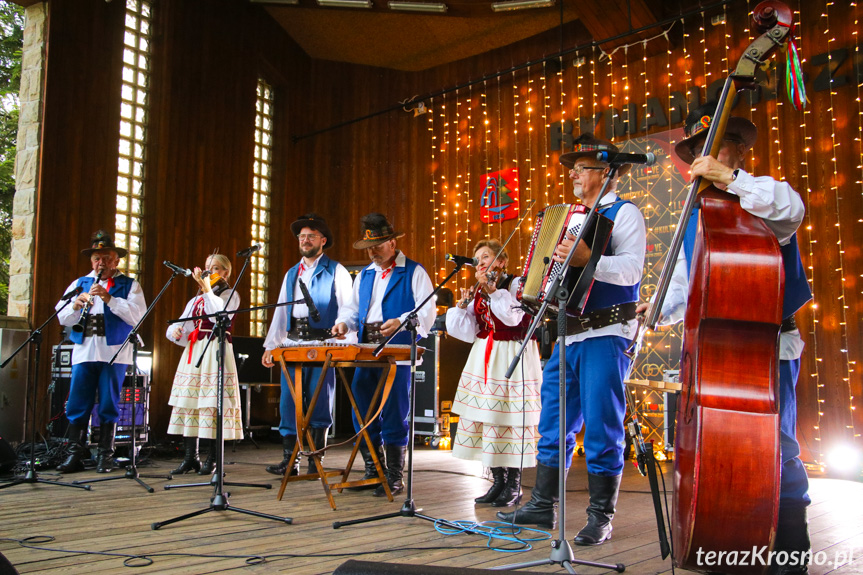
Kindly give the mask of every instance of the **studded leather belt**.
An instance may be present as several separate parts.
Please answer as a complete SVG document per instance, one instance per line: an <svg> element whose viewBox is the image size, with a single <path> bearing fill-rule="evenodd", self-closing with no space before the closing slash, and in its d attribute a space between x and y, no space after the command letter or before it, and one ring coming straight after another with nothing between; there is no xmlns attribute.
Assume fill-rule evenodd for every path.
<svg viewBox="0 0 863 575"><path fill-rule="evenodd" d="M567 317L567 324L566 335L575 335L586 332L590 329L596 329L617 324L623 324L635 318L636 312L637 302L629 302L631 303L620 304L594 311L578 317Z"/></svg>

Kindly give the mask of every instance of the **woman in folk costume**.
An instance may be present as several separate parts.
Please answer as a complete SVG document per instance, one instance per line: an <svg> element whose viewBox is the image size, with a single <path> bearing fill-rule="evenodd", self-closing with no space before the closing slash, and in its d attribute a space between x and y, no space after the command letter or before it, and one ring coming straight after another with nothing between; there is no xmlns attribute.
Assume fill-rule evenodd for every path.
<svg viewBox="0 0 863 575"><path fill-rule="evenodd" d="M505 374L513 358L517 354L529 323L515 296L519 280L506 273L507 255L498 240L482 240L475 247L477 285L457 305L447 311L446 324L448 334L473 345L459 382L452 411L460 415L453 451L455 457L471 460L480 460L491 469L494 483L488 492L474 501L500 507L515 504L521 497L521 468L535 466L537 436L536 432L540 411L539 387L542 371L538 349L535 344L528 345L512 378L507 381Z"/></svg>
<svg viewBox="0 0 863 575"><path fill-rule="evenodd" d="M183 435L185 452L183 461L171 474L183 474L195 469L201 476L214 473L216 448L210 440L207 460L202 465L198 458L198 439L215 440L218 393L218 341L215 336L208 347L207 343L214 325L208 318L169 326L166 335L169 340L186 348L182 355L173 383L169 403L173 407L167 433ZM230 260L222 254L213 254L207 258L205 266L209 276L196 267L192 276L200 287L199 293L188 302L181 317L188 317L214 313L224 309L231 290L227 281L230 277L232 268ZM223 436L226 441L243 439L237 371L229 330L226 345L224 368ZM235 292L226 310L233 311L239 307L240 296ZM206 345L206 350L198 368L196 365Z"/></svg>

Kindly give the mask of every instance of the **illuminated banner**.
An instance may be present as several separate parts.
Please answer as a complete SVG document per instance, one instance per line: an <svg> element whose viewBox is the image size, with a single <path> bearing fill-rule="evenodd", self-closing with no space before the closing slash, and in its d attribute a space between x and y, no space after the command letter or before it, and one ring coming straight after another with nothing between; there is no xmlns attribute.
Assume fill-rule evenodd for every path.
<svg viewBox="0 0 863 575"><path fill-rule="evenodd" d="M519 210L519 189L518 168L511 168L506 170L485 174L481 181L482 189L480 205L480 211L481 221L485 223L498 222L517 218Z"/></svg>

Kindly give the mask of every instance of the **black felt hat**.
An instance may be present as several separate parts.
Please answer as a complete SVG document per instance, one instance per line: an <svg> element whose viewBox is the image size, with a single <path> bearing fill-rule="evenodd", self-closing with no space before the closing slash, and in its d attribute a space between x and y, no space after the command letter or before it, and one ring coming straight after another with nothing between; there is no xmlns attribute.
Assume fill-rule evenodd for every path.
<svg viewBox="0 0 863 575"><path fill-rule="evenodd" d="M356 249L366 249L380 244L392 239L395 239L406 235L401 232L396 232L388 220L386 216L380 213L371 213L364 216L361 220L361 231L363 235L362 239L355 242L352 246Z"/></svg>
<svg viewBox="0 0 863 575"><path fill-rule="evenodd" d="M717 107L717 101L710 101L691 111L687 116L684 129L686 138L675 145L675 152L680 159L688 164L692 163L695 159L693 148L707 137L708 130L714 119ZM757 138L757 127L749 120L741 117L731 116L726 124L725 137L731 137L737 139L746 146L747 150L751 149Z"/></svg>
<svg viewBox="0 0 863 575"><path fill-rule="evenodd" d="M290 225L291 232L294 236L298 236L303 228L307 227L319 231L328 240L323 247L327 249L334 245L334 239L332 233L324 219L320 216L314 213L309 213L300 217Z"/></svg>
<svg viewBox="0 0 863 575"><path fill-rule="evenodd" d="M111 236L102 230L97 230L91 237L91 247L80 251L89 258L92 253L103 250L114 250L120 258L125 257L128 253L126 249L115 246Z"/></svg>
<svg viewBox="0 0 863 575"><path fill-rule="evenodd" d="M586 157L596 158L598 152L606 152L619 153L619 148L609 141L598 138L592 133L588 132L581 134L574 142L574 151L562 154L559 159L559 162L566 167L571 169L579 158ZM631 164L623 164L618 170L618 175L621 176L627 173L631 169Z"/></svg>

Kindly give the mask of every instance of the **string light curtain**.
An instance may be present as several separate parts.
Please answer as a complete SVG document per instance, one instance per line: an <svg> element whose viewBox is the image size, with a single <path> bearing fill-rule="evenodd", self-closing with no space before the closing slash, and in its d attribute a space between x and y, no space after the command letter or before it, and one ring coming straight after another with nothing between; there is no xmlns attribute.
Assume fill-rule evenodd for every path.
<svg viewBox="0 0 863 575"><path fill-rule="evenodd" d="M593 45L481 83L481 129L470 130L471 119L459 135L440 104L430 128L435 169L427 187L432 204L435 263L462 238L470 246L483 237L507 237L515 222L481 223L479 216L480 175L518 167L522 186L521 206L534 197L538 203L521 229L529 232L536 212L548 204L573 201L566 170L557 163L561 151L570 151L572 138L589 129L618 143L659 145L659 135L683 127L687 103L700 104L713 96L755 34L748 20L755 0L683 16L664 32L649 40L634 37L614 49ZM798 387L800 432L806 460L823 461L832 443L849 440L863 450L858 431L863 424L854 406L863 386L858 368L863 345L861 329L863 261L863 165L863 104L860 100L863 63L859 46L858 2L843 3L821 0L807 3L797 0L796 27L800 34L809 103L803 114L784 104L784 60L772 57L769 73L758 72L759 90L742 97L734 113L751 119L760 128L759 138L745 169L789 182L803 197L808 217L797 234L816 300L797 315L806 345ZM652 229L662 214L678 216L678 205L641 205ZM510 262L519 262L526 253L530 233L523 233L508 246ZM667 190L688 179L688 174L672 170L658 189ZM652 258L642 295L648 293L663 262ZM467 117L475 96L461 94L463 117ZM456 218L451 208L456 197L463 212ZM674 136L664 135L666 150L674 146ZM458 196L447 185L460 182ZM667 126L652 111L663 111ZM454 145L459 137L464 143L461 151ZM441 96L449 104L454 95Z"/></svg>

